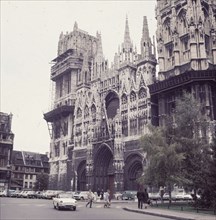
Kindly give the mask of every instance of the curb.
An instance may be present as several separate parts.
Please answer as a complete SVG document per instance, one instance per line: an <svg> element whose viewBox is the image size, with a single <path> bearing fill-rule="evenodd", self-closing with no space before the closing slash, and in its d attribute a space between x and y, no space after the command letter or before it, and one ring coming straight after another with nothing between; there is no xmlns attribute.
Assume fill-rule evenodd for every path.
<svg viewBox="0 0 216 220"><path fill-rule="evenodd" d="M139 210L131 209L127 207L123 208L123 210L130 211L130 212L134 212L144 214L155 216L163 217L168 218L179 220L195 220L194 218L180 217L174 215L162 214L150 212L142 210L143 211Z"/></svg>
<svg viewBox="0 0 216 220"><path fill-rule="evenodd" d="M127 201L121 201L115 200L111 200L111 204L123 204L121 203L125 204L130 202ZM104 200L100 201L102 200L98 201L95 201L95 203L100 204L104 204L105 201Z"/></svg>

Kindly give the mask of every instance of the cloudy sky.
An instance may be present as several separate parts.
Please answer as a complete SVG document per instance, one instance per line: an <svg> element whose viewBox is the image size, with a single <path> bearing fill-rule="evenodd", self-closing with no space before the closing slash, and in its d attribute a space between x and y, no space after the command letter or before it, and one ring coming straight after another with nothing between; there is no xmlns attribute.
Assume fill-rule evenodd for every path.
<svg viewBox="0 0 216 220"><path fill-rule="evenodd" d="M128 1L38 1L9 1L1 0L1 53L0 73L1 75L0 112L13 113L12 130L15 135L14 145L14 149L44 153L49 151L49 142L50 138L46 122L43 118L43 113L48 111L51 103L50 98L51 89L50 76L50 61L56 57L58 39L62 30L64 33L73 31L74 22L77 21L79 28L86 31L90 34L96 36L96 31L101 32L104 56L109 60L109 63L113 61L114 53L118 51L118 47L123 41L126 16L127 14L129 23L130 37L140 53L140 42L142 31L143 16L147 16L151 36L155 35L156 28L155 11L156 0Z"/></svg>

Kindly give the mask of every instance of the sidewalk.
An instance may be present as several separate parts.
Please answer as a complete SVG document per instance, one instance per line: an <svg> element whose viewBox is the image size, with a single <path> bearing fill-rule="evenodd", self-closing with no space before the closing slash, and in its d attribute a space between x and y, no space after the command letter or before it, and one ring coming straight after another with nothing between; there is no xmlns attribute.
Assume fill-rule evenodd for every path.
<svg viewBox="0 0 216 220"><path fill-rule="evenodd" d="M129 203L125 204L124 210L134 212L146 214L156 216L165 217L180 220L216 220L216 215L211 215L194 213L177 211L162 209L151 207L150 206L146 209L138 209L137 207L137 203L135 202L133 203Z"/></svg>

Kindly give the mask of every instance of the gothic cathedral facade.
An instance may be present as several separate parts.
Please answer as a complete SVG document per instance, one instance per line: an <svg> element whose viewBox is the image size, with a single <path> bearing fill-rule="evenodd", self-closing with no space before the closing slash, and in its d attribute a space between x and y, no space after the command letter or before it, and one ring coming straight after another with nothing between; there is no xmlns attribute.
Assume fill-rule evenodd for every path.
<svg viewBox="0 0 216 220"><path fill-rule="evenodd" d="M216 7L215 0L167 0L161 1L157 0L156 17L158 26L156 35L158 56L156 61L156 49L154 41L150 38L148 28L147 19L144 15L140 48L141 54L138 53L130 38L128 21L126 17L124 40L114 57L114 61L110 68L103 54L101 34L97 33L95 37L80 29L75 21L72 33L61 33L58 44L58 54L51 69L51 78L53 86L53 102L52 109L43 115L49 126L51 138L50 149L50 178L49 189L82 190L112 189L110 191L137 190L137 185L136 179L141 176L146 165L145 154L139 146L139 138L144 134L148 133L148 124L163 126L165 122L165 115L170 114L175 104L175 98L185 89L193 93L201 103L205 103L205 110L210 122L209 132L214 129L216 117ZM156 67L159 63L159 71L156 77Z"/></svg>

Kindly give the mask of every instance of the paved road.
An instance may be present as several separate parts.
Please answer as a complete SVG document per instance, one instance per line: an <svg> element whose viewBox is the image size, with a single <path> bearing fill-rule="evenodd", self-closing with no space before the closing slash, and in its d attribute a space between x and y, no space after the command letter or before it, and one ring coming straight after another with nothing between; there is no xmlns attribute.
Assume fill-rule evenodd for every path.
<svg viewBox="0 0 216 220"><path fill-rule="evenodd" d="M52 220L56 219L61 220L73 219L78 220L76 219L85 220L97 220L102 219L106 220L111 219L116 220L114 219L135 220L167 220L167 218L146 215L138 213L129 212L122 209L125 205L124 203L112 204L112 208L103 208L103 204L94 203L92 208L85 208L85 202L79 202L78 204L77 211L71 211L63 210L59 211L54 209L52 204L52 200L27 199L15 198L0 198L0 219L3 220Z"/></svg>

